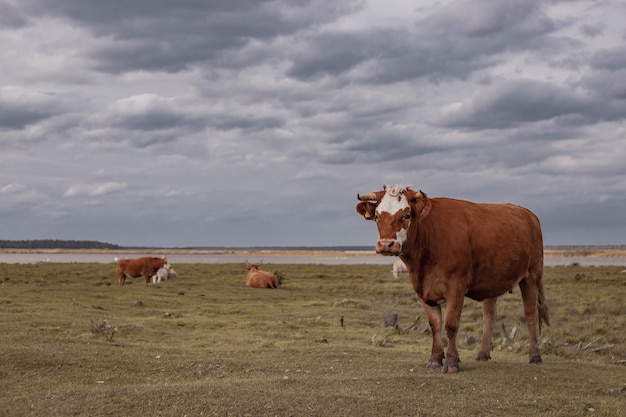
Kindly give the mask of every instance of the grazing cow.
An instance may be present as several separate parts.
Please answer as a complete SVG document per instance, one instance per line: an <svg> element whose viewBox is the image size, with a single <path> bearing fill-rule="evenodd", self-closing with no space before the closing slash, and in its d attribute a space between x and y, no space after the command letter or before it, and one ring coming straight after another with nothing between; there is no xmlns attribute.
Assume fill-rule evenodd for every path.
<svg viewBox="0 0 626 417"><path fill-rule="evenodd" d="M142 257L144 258L128 259L121 259L117 261L116 269L119 286L123 286L125 282L126 277L138 277L143 275L146 284L150 283L150 277L156 274L158 270L164 267L168 268L167 259L164 257L161 258L157 257Z"/></svg>
<svg viewBox="0 0 626 417"><path fill-rule="evenodd" d="M400 273L405 272L407 272L407 268L403 261L402 260L398 260L393 263L392 269L392 273L395 278L399 278Z"/></svg>
<svg viewBox="0 0 626 417"><path fill-rule="evenodd" d="M160 281L165 281L171 278L173 278L177 276L176 272L173 268L164 266L157 271L156 274L151 277L152 283L154 284L162 282Z"/></svg>
<svg viewBox="0 0 626 417"><path fill-rule="evenodd" d="M278 279L275 274L266 271L260 270L260 266L257 264L247 264L248 271L246 282L246 286L250 287L259 288L276 288L280 285Z"/></svg>
<svg viewBox="0 0 626 417"><path fill-rule="evenodd" d="M411 282L427 314L433 337L431 357L427 367L435 368L443 365L443 372L454 373L459 372L459 356L457 348L457 335L464 296L482 302L483 314L483 336L477 359L483 361L490 359L490 344L495 318L497 297L519 285L523 299L524 313L530 336L530 363L542 362L538 342L538 333L543 322L549 325L549 316L542 283L543 267L543 244L540 223L535 214L525 208L510 204L482 204L447 198L429 198L425 193L401 186L391 187L384 186L384 190L365 195L358 195L357 212L367 220L375 220L379 234L375 249L378 254L397 256L406 264ZM441 337L442 323L441 305L446 302L444 325L449 340L444 363L444 350Z"/></svg>

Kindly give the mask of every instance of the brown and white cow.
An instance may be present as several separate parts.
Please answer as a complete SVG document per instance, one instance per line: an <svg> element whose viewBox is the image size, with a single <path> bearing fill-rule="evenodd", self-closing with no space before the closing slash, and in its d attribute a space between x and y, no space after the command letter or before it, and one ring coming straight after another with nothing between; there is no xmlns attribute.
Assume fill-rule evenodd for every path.
<svg viewBox="0 0 626 417"><path fill-rule="evenodd" d="M543 267L543 249L542 232L538 218L528 209L513 204L482 204L447 198L429 198L425 193L402 186L390 187L384 186L383 190L365 195L358 195L357 212L367 220L375 220L380 236L376 244L376 252L383 255L399 256L407 266L410 280L426 311L433 336L431 357L428 366L432 368L443 366L443 372L454 373L459 372L459 356L457 348L457 333L465 296L483 303L483 336L477 359L483 361L490 359L490 341L495 321L497 297L519 285L523 299L524 313L530 336L530 363L542 362L538 342L538 334L544 321L548 325L549 317L542 283ZM441 305L444 301L447 307L443 324L449 340L444 362L444 350L441 337L442 325Z"/></svg>
<svg viewBox="0 0 626 417"><path fill-rule="evenodd" d="M280 285L278 279L275 274L265 271L261 270L259 264L247 264L248 273L246 280L246 286L250 287L259 288L276 288Z"/></svg>
<svg viewBox="0 0 626 417"><path fill-rule="evenodd" d="M151 277L151 280L153 284L160 283L160 282L168 280L168 279L177 277L177 274L175 270L170 266L164 266L157 271L156 274Z"/></svg>
<svg viewBox="0 0 626 417"><path fill-rule="evenodd" d="M393 264L392 269L392 273L395 278L399 278L400 273L407 272L408 272L407 268L403 261L401 260L396 260Z"/></svg>
<svg viewBox="0 0 626 417"><path fill-rule="evenodd" d="M157 273L158 270L168 265L166 257L141 257L143 258L129 259L119 259L117 262L116 269L119 286L123 286L125 282L126 277L136 277L143 276L146 284L150 283L150 278Z"/></svg>

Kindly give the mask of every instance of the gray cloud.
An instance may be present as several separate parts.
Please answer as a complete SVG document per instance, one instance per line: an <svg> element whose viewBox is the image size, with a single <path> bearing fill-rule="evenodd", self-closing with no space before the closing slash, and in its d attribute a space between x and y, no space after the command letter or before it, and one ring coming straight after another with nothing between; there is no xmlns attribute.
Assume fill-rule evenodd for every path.
<svg viewBox="0 0 626 417"><path fill-rule="evenodd" d="M4 2L0 4L0 27L20 27L25 24L25 20L16 9L13 5Z"/></svg>
<svg viewBox="0 0 626 417"><path fill-rule="evenodd" d="M554 47L554 41L543 37L557 29L557 24L544 13L537 2L517 1L504 4L488 2L482 7L475 2L454 2L418 19L413 25L407 27L335 32L329 31L311 35L291 56L292 66L287 74L302 80L324 75L335 76L343 75L350 79L378 83L392 83L427 76L434 81L449 77L465 79L470 73L493 64L501 60L500 54L530 48Z"/></svg>
<svg viewBox="0 0 626 417"><path fill-rule="evenodd" d="M286 36L323 22L328 22L354 10L360 2L350 1L338 3L330 1L302 2L282 1L256 1L244 0L211 2L185 1L177 2L175 6L166 1L138 1L130 3L122 1L100 2L90 1L77 3L71 0L54 0L49 2L37 1L27 1L24 9L28 14L69 18L94 34L98 40L97 44L86 53L93 62L94 68L104 72L119 73L137 70L183 72L203 62L216 62L221 54L244 47L253 40L267 41L279 36Z"/></svg>
<svg viewBox="0 0 626 417"><path fill-rule="evenodd" d="M579 27L580 32L585 35L590 37L594 37L602 35L604 31L604 25L601 23L597 23L595 24L584 24Z"/></svg>
<svg viewBox="0 0 626 417"><path fill-rule="evenodd" d="M475 129L508 128L516 126L522 123L538 122L571 115L576 116L583 116L589 112L595 112L597 103L582 94L565 87L557 87L549 83L526 80L504 81L483 89L468 103L442 116L439 125L450 127L463 127Z"/></svg>
<svg viewBox="0 0 626 417"><path fill-rule="evenodd" d="M8 85L0 87L0 129L22 129L27 126L44 120L52 117L59 112L58 101L53 95L35 91L30 91L24 88Z"/></svg>
<svg viewBox="0 0 626 417"><path fill-rule="evenodd" d="M183 111L177 103L173 100L158 96L154 94L143 94L121 99L113 103L109 108L105 117L104 123L108 125L120 127L132 130L137 130L158 131L181 127L193 122L193 117L187 112Z"/></svg>
<svg viewBox="0 0 626 417"><path fill-rule="evenodd" d="M126 184L122 183L108 182L109 183L97 184L77 184L70 186L64 194L64 196L68 197L72 197L84 195L91 196L98 196L108 194L113 192L117 192L122 191L126 189Z"/></svg>
<svg viewBox="0 0 626 417"><path fill-rule="evenodd" d="M385 5L364 0L344 2L322 0L300 1L113 1L27 0L0 4L1 49L0 104L0 213L11 220L3 231L3 238L100 239L122 244L178 246L207 245L331 245L371 243L375 232L354 213L355 194L376 190L383 184L411 184L429 193L482 201L508 201L527 205L540 214L548 243L624 243L626 220L620 210L626 189L624 161L626 100L623 20L626 8L621 2L477 1L414 2L394 0Z"/></svg>
<svg viewBox="0 0 626 417"><path fill-rule="evenodd" d="M611 71L616 71L626 69L626 46L618 46L618 47L600 50L594 53L590 61L590 65L595 68Z"/></svg>

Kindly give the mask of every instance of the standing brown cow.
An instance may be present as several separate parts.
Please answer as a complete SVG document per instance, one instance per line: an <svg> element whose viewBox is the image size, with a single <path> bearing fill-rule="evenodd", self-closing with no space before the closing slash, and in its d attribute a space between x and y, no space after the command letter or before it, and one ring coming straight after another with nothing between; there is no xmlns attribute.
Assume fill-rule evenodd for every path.
<svg viewBox="0 0 626 417"><path fill-rule="evenodd" d="M384 255L399 256L407 266L410 280L426 311L433 336L432 352L428 367L442 367L445 373L459 372L459 356L457 348L457 333L465 296L483 303L483 336L477 360L490 360L490 341L495 321L497 297L519 285L522 295L525 315L530 337L530 363L542 362L538 344L538 335L543 321L548 325L549 317L542 284L543 266L543 249L542 232L538 218L528 209L513 204L482 204L446 198L428 198L425 193L401 186L385 187L382 191L360 196L355 210L367 220L375 220L379 234L375 252ZM444 363L444 350L441 337L442 323L441 305L446 302L444 325L449 341Z"/></svg>
<svg viewBox="0 0 626 417"><path fill-rule="evenodd" d="M246 286L257 288L276 288L280 285L278 279L275 274L266 271L260 270L260 266L257 264L247 264L248 271L246 282Z"/></svg>
<svg viewBox="0 0 626 417"><path fill-rule="evenodd" d="M126 277L138 277L143 275L145 283L148 284L151 276L155 275L160 268L166 267L167 263L166 257L141 257L143 258L129 259L121 259L117 261L116 272L117 270L118 285L123 287Z"/></svg>

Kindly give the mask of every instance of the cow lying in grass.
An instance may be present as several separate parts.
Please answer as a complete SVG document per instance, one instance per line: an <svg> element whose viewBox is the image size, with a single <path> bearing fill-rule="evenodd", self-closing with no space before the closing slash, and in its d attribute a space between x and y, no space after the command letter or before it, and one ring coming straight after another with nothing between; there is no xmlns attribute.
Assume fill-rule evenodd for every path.
<svg viewBox="0 0 626 417"><path fill-rule="evenodd" d="M277 288L279 285L279 281L276 275L267 271L261 270L258 264L247 264L248 273L246 281L246 286L256 288Z"/></svg>
<svg viewBox="0 0 626 417"><path fill-rule="evenodd" d="M172 268L170 267L164 266L157 271L156 274L151 277L152 283L155 284L176 277L177 275L176 271Z"/></svg>

